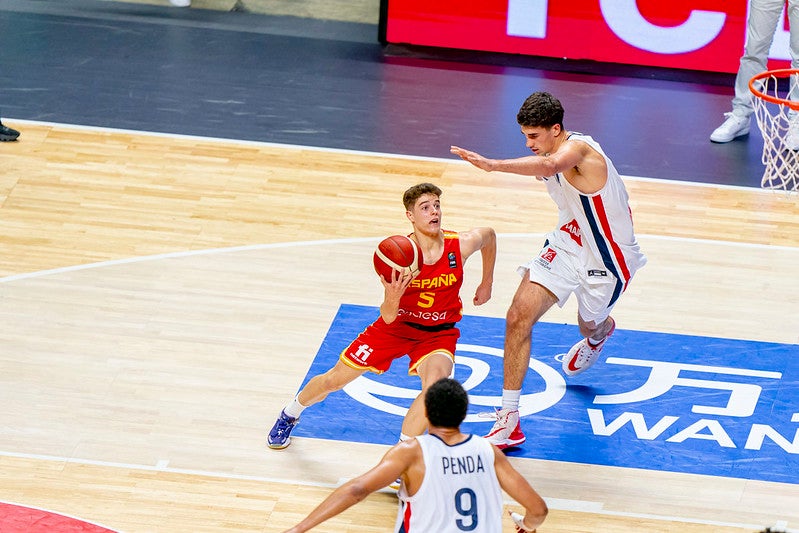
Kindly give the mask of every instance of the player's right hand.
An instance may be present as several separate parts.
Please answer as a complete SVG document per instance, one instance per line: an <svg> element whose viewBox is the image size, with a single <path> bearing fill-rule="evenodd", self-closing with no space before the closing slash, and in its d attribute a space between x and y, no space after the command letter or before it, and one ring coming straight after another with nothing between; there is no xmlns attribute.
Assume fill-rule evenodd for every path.
<svg viewBox="0 0 799 533"><path fill-rule="evenodd" d="M409 272L401 272L397 270L392 270L391 280L387 280L380 275L380 279L385 289L387 294L390 293L401 295L410 284L412 280L416 277Z"/></svg>

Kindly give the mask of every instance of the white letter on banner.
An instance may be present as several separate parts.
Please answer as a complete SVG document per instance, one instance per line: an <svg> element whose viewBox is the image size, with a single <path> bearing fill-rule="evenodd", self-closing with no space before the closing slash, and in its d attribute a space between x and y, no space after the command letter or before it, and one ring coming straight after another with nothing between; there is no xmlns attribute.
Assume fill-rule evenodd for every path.
<svg viewBox="0 0 799 533"><path fill-rule="evenodd" d="M675 416L663 416L651 429L647 427L646 422L642 414L638 413L623 413L609 424L605 423L604 414L601 410L591 409L587 410L593 433L602 436L609 436L613 434L629 421L632 426L637 438L643 440L653 440L660 435L674 423L679 419Z"/></svg>
<svg viewBox="0 0 799 533"><path fill-rule="evenodd" d="M509 0L508 4L507 25L507 35L513 36L535 38L546 38L547 16L547 0Z"/></svg>
<svg viewBox="0 0 799 533"><path fill-rule="evenodd" d="M645 367L651 368L650 374L646 382L632 391L617 394L597 395L594 399L594 404L618 404L639 402L653 399L667 392L674 386L679 386L730 391L729 398L726 406L720 407L694 405L691 410L695 413L723 416L748 417L753 414L762 389L759 385L707 379L696 379L680 377L682 371L699 372L715 375L722 374L771 379L781 379L782 373L774 372L690 364L676 363L613 357L609 357L605 363Z"/></svg>
<svg viewBox="0 0 799 533"><path fill-rule="evenodd" d="M794 432L793 442L789 441L770 426L759 424L753 424L744 449L755 450L760 450L763 444L764 438L767 436L775 443L785 451L794 454L799 454L799 429ZM794 413L791 419L792 422L799 422L799 413Z"/></svg>
<svg viewBox="0 0 799 533"><path fill-rule="evenodd" d="M613 32L621 39L632 46L646 51L663 54L676 54L690 52L704 47L716 38L724 26L727 14L711 11L693 10L687 20L679 26L665 27L655 25L646 20L640 13L635 0L600 0L600 6L604 19Z"/></svg>
<svg viewBox="0 0 799 533"><path fill-rule="evenodd" d="M717 420L700 420L673 436L667 439L667 442L674 442L681 443L690 438L706 440L714 440L721 446L731 448L737 448L732 440ZM711 433L699 433L706 429Z"/></svg>

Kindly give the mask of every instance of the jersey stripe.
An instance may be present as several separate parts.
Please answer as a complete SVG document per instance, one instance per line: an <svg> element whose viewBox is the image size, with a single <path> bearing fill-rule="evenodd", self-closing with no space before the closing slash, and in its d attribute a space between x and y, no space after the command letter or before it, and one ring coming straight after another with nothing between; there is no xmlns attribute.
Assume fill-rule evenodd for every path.
<svg viewBox="0 0 799 533"><path fill-rule="evenodd" d="M409 533L409 528L412 511L411 513L411 502L405 502L405 505L402 523L397 533Z"/></svg>
<svg viewBox="0 0 799 533"><path fill-rule="evenodd" d="M607 269L613 273L617 281L609 306L614 304L625 288L630 279L630 272L620 248L613 238L601 196L597 195L592 197L579 195L584 212L589 223L590 229L601 255L603 263ZM621 270L620 275L617 263Z"/></svg>

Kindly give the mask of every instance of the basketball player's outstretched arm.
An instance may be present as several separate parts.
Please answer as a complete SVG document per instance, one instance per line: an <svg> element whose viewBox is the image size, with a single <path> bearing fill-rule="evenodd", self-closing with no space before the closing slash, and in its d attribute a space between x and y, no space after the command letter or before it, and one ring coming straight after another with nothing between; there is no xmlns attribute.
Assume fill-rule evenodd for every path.
<svg viewBox="0 0 799 533"><path fill-rule="evenodd" d="M303 520L298 524L284 533L302 533L335 516L364 499L370 494L388 485L402 475L421 454L420 446L414 440L399 443L390 449L374 468L339 487L324 500Z"/></svg>
<svg viewBox="0 0 799 533"><path fill-rule="evenodd" d="M548 513L548 508L544 500L527 481L510 463L505 454L494 445L495 461L495 468L500 485L516 502L525 507L525 514L518 527L522 530L532 532L543 523Z"/></svg>
<svg viewBox="0 0 799 533"><path fill-rule="evenodd" d="M566 141L552 154L526 156L509 159L493 159L487 158L478 153L455 146L451 146L450 152L477 167L488 172L496 171L536 177L539 181L543 178L570 171L565 177L573 186L583 193L592 194L596 192L605 184L607 177L607 168L604 158L586 143L581 141Z"/></svg>
<svg viewBox="0 0 799 533"><path fill-rule="evenodd" d="M477 167L488 172L495 171L511 173L529 176L553 176L558 173L581 166L586 154L586 146L581 142L566 141L556 152L546 155L534 155L508 159L493 159L487 158L475 152L451 145L450 152Z"/></svg>

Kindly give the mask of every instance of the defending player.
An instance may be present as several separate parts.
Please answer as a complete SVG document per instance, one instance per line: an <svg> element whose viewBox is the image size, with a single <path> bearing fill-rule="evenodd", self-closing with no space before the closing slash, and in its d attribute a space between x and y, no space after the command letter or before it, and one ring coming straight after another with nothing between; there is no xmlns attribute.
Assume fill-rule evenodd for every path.
<svg viewBox="0 0 799 533"><path fill-rule="evenodd" d="M563 372L571 377L586 370L596 362L607 338L613 333L616 324L609 314L637 270L647 262L635 238L626 188L612 162L590 136L566 131L563 125L564 110L560 102L549 93L537 92L527 98L516 116L526 140L526 145L536 155L506 160L488 159L477 153L453 146L450 151L485 171L499 171L531 176L545 183L548 192L558 207L559 218L557 228L549 233L538 256L519 268L522 279L507 313L504 352L504 380L501 409L497 411L497 421L488 436L495 445L504 448L524 443L525 437L520 427L518 410L522 384L529 365L532 327L556 303L562 307L572 293L577 299L579 328L584 338L572 347L562 361Z"/></svg>
<svg viewBox="0 0 799 533"><path fill-rule="evenodd" d="M482 437L461 433L460 428L468 410L468 395L461 385L453 379L443 378L429 387L424 398L424 404L429 424L429 433L397 444L389 450L374 468L338 488L301 522L285 533L302 533L345 510L397 477L401 477L402 483L398 493L400 503L394 531L398 533L458 533L466 530L481 533L502 533L503 488L516 502L525 507L525 515L511 513L517 532L532 532L543 523L548 513L547 504L498 449Z"/></svg>
<svg viewBox="0 0 799 533"><path fill-rule="evenodd" d="M442 230L441 190L433 184L423 183L410 188L403 194L403 202L413 231L409 236L419 244L424 257L424 265L416 278L395 272L391 280L379 278L384 288L384 298L380 308L380 317L363 331L340 355L338 362L326 372L313 377L291 402L284 408L270 432L267 441L269 448L282 449L290 445L290 434L304 409L325 399L327 395L342 388L367 371L381 373L388 370L393 361L407 354L410 358L409 374L421 377L422 392L412 403L403 421L400 440L422 434L427 428L423 404L424 393L431 384L443 377L450 376L453 368L455 347L460 334L456 324L462 318L462 302L459 294L463 279L463 263L474 253L480 250L482 257L482 278L473 299L474 305L483 305L491 296L496 255L496 237L493 228L483 227L459 233Z"/></svg>

